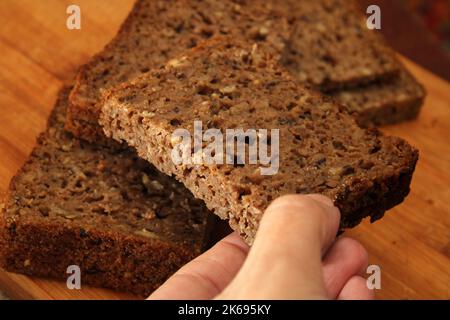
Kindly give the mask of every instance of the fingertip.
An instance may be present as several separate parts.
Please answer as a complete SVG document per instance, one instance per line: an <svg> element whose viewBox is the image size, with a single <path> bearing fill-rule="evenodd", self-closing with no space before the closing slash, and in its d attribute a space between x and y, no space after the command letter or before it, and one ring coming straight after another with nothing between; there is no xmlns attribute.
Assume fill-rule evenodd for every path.
<svg viewBox="0 0 450 320"><path fill-rule="evenodd" d="M368 254L364 247L357 241L347 237L340 237L333 245L326 254L323 261L323 270L324 278L328 293L331 298L336 298L350 278L356 275L362 275L365 270L366 270L368 262Z"/></svg>
<svg viewBox="0 0 450 320"><path fill-rule="evenodd" d="M331 207L337 209L334 205L331 199L325 196L317 194L304 195L300 194L287 194L279 197L272 202L266 210L266 211L277 211L275 209L279 210L288 209L303 209L310 208L312 209L319 206L328 211Z"/></svg>
<svg viewBox="0 0 450 320"><path fill-rule="evenodd" d="M242 238L237 232L232 232L221 240L220 241L220 242L225 243L236 246L237 247L241 250L246 253L248 252L250 247L249 246Z"/></svg>
<svg viewBox="0 0 450 320"><path fill-rule="evenodd" d="M272 202L265 211L258 231L269 228L273 231L277 230L283 233L291 228L295 226L295 222L304 221L308 221L315 222L319 219L323 219L323 208L317 201L304 195L291 194L293 195L285 195L278 198L273 201ZM312 225L318 226L317 222Z"/></svg>
<svg viewBox="0 0 450 320"><path fill-rule="evenodd" d="M369 260L369 256L367 251L363 245L359 242L351 238L345 237L343 237L344 241L345 241L347 246L349 246L350 249L354 260L359 261L360 265L360 269L358 273L360 275L361 275L366 271L368 264Z"/></svg>
<svg viewBox="0 0 450 320"><path fill-rule="evenodd" d="M275 207L275 208L279 208L291 206L293 204L300 201L305 200L306 195L294 194L288 194L279 197L272 201L266 211Z"/></svg>
<svg viewBox="0 0 450 320"><path fill-rule="evenodd" d="M311 226L321 229L323 238L329 242L336 237L340 221L340 215L339 210L335 207L330 199L324 196L316 194L310 195L291 194L282 196L274 200L265 211L261 225L267 224L272 225L282 224L286 227L283 228L288 229L295 226L295 222L302 219L309 221Z"/></svg>
<svg viewBox="0 0 450 320"><path fill-rule="evenodd" d="M330 214L334 216L333 219L336 225L336 228L338 228L341 216L340 217L340 212L338 208L334 205L334 203L331 199L326 196L319 194L310 194L305 196L308 197L314 200L320 204L325 206L325 207Z"/></svg>
<svg viewBox="0 0 450 320"><path fill-rule="evenodd" d="M362 274L366 271L368 264L369 256L367 251L361 243L354 239L347 237L340 237L338 241L336 242L337 250L342 252L345 251L349 257L352 257L352 260L360 266L357 273Z"/></svg>
<svg viewBox="0 0 450 320"><path fill-rule="evenodd" d="M282 246L284 251L294 253L304 250L306 252L318 252L320 257L325 253L331 244L335 241L337 232L339 227L339 215L336 208L324 204L313 197L305 195L294 194L280 197L273 201L266 210L261 221L253 246L270 248L275 245L275 250L282 250L278 247Z"/></svg>
<svg viewBox="0 0 450 320"><path fill-rule="evenodd" d="M374 291L368 288L366 279L360 276L354 276L349 279L339 294L338 300L372 300L376 297Z"/></svg>

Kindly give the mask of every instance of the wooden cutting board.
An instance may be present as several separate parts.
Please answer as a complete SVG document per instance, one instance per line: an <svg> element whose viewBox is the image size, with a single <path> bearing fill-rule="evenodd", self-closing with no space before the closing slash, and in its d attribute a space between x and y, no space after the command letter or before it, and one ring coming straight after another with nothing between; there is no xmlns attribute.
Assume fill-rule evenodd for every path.
<svg viewBox="0 0 450 320"><path fill-rule="evenodd" d="M76 67L85 62L114 36L119 26L131 8L133 0L76 0L81 9L81 30L67 30L66 25L66 8L73 1L63 0L1 0L0 8L0 193L5 191L12 176L25 160L34 145L35 137L44 129L46 120L54 103L58 89L69 79ZM450 197L450 84L404 59L407 66L428 89L428 98L418 120L382 129L387 133L397 135L406 139L420 150L420 159L413 180L411 193L403 204L393 209L381 220L371 225L367 221L345 234L360 241L368 250L371 263L381 266L381 289L376 292L377 297L387 299L450 298L450 208L448 202ZM79 291L68 290L63 282L29 277L0 271L0 289L13 298L40 299L126 299L134 296L101 289L84 287Z"/></svg>

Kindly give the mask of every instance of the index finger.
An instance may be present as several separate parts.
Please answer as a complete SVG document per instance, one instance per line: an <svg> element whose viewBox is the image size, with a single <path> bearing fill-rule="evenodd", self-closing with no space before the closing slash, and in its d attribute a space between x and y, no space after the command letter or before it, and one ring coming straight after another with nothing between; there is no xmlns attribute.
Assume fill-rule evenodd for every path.
<svg viewBox="0 0 450 320"><path fill-rule="evenodd" d="M232 233L220 241L210 249L184 266L171 277L159 288L154 293L147 298L150 299L171 299L175 300L180 299L211 299L221 292L231 281L241 267L247 255L249 248L247 244L241 239L237 233Z"/></svg>

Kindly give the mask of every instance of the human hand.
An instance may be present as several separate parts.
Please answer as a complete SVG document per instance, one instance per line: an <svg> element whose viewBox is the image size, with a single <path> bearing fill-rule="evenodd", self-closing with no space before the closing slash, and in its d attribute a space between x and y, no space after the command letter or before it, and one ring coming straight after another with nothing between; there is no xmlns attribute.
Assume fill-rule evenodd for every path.
<svg viewBox="0 0 450 320"><path fill-rule="evenodd" d="M367 251L356 241L346 237L336 239L340 217L339 212L330 199L320 195L288 195L277 199L268 207L262 219L253 245L251 250L235 232L226 237L209 250L184 266L151 295L149 299L329 299L373 299L373 291L367 288L365 279L359 275L367 268Z"/></svg>

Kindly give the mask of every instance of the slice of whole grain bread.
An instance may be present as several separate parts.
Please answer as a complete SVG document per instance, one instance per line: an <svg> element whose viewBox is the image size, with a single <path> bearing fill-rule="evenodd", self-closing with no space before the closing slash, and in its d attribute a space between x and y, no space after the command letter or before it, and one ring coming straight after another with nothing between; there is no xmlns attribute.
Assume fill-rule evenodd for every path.
<svg viewBox="0 0 450 320"><path fill-rule="evenodd" d="M106 92L100 121L107 136L127 143L137 149L139 156L149 161L166 174L173 175L220 217L229 219L231 227L238 231L248 242L252 242L264 211L271 201L280 195L292 193L319 193L330 197L342 213L341 228L353 227L369 215L373 221L380 218L384 212L402 201L409 191L409 186L418 156L417 151L402 139L384 136L375 129L362 130L347 113L340 110L333 101L303 87L279 65L276 59L256 45L227 38L217 38L208 41L184 55L172 60L163 68L157 68L144 75ZM204 129L217 129L224 134L227 129L256 129L279 130L279 148L270 153L274 161L279 154L279 169L275 175L261 175L261 164L249 164L248 158L243 164L176 163L172 158L172 151L179 145L172 135L176 129L185 129L192 134L195 121L201 121ZM245 138L246 151L258 141ZM274 139L264 142L267 148L276 144Z"/></svg>
<svg viewBox="0 0 450 320"><path fill-rule="evenodd" d="M0 210L0 266L9 271L38 276L68 279L67 268L72 264L80 267L82 284L106 287L146 296L164 282L166 278L191 259L200 253L207 240L207 226L208 212L202 201L194 199L186 188L137 157L134 151L118 148L97 146L81 141L63 130L69 87L62 91L49 121L47 130L39 137L37 144L27 161L11 181L8 193Z"/></svg>

